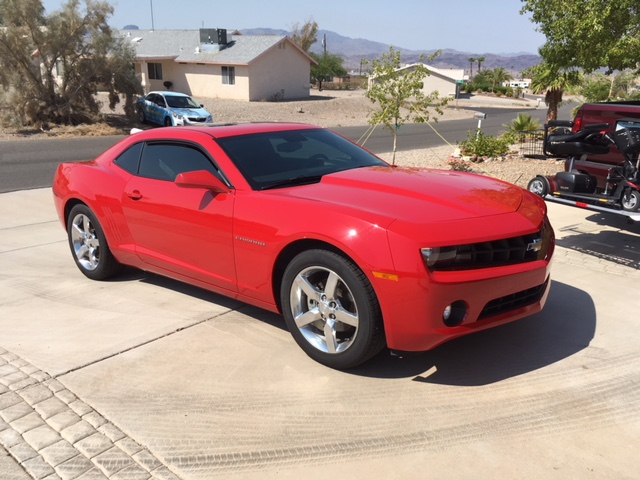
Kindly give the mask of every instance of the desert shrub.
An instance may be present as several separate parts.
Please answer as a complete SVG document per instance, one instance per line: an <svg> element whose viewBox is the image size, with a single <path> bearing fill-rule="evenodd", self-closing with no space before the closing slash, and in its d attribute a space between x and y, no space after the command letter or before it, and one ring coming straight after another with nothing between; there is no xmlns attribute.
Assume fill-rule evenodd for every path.
<svg viewBox="0 0 640 480"><path fill-rule="evenodd" d="M491 135L485 135L480 129L477 132L469 131L468 138L459 144L460 148L463 155L470 156L493 158L504 156L509 152L510 144L505 138L497 138Z"/></svg>
<svg viewBox="0 0 640 480"><path fill-rule="evenodd" d="M519 113L516 119L515 118L511 124L506 124L502 125L507 129L502 138L508 138L513 143L522 142L526 135L540 130L541 126L536 118L535 120L531 115Z"/></svg>
<svg viewBox="0 0 640 480"><path fill-rule="evenodd" d="M323 82L322 87L325 90L354 90L360 88L360 84L357 82Z"/></svg>

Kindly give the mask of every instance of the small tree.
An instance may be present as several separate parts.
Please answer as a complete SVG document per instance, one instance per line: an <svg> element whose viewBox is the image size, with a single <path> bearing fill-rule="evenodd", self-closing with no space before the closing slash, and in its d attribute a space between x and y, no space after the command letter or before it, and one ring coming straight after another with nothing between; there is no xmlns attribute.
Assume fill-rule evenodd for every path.
<svg viewBox="0 0 640 480"><path fill-rule="evenodd" d="M22 122L37 124L48 122L69 124L94 120L99 112L99 106L94 96L100 86L108 91L111 109L119 100L119 94L125 94L125 112L133 114L133 95L143 91L133 69L134 53L131 47L113 33L106 22L113 9L108 3L96 0L85 0L84 13L80 9L80 0L69 0L59 11L46 16L41 0L0 0L0 15L4 23L4 28L0 30L0 84L9 97L9 105Z"/></svg>
<svg viewBox="0 0 640 480"><path fill-rule="evenodd" d="M475 63L476 59L477 58L472 57L468 58L468 59L470 66L469 81L472 81L473 77L473 64Z"/></svg>
<svg viewBox="0 0 640 480"><path fill-rule="evenodd" d="M416 123L423 123L430 120L430 113L429 108L433 107L438 114L443 114L442 108L448 103L448 99L439 99L438 92L424 93L424 80L429 74L427 67L421 63L401 70L401 53L390 46L389 53L384 53L381 59L373 59L369 87L365 95L373 103L378 105L378 109L372 112L368 121L372 125L381 124L393 134L393 147L392 164L395 164L395 156L397 149L397 130L406 122L411 120Z"/></svg>
<svg viewBox="0 0 640 480"><path fill-rule="evenodd" d="M535 94L545 93L545 103L548 107L547 114L547 122L557 119L559 105L562 101L564 91L573 86L577 85L579 81L579 73L576 71L561 70L556 66L543 62L530 69L532 80L531 87L531 91Z"/></svg>
<svg viewBox="0 0 640 480"><path fill-rule="evenodd" d="M612 80L600 72L585 77L584 82L580 90L581 94L584 98L589 103L606 101L609 97L612 87Z"/></svg>
<svg viewBox="0 0 640 480"><path fill-rule="evenodd" d="M320 90L322 90L322 83L327 79L336 76L344 76L347 72L343 65L344 59L337 55L328 53L320 55L314 53L310 53L311 57L319 63L311 67L311 76L312 82L317 83Z"/></svg>

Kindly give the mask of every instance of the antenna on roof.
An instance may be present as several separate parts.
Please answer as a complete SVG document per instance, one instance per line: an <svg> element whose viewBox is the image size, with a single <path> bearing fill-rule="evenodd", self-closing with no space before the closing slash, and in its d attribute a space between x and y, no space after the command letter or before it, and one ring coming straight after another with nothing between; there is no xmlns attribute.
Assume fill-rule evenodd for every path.
<svg viewBox="0 0 640 480"><path fill-rule="evenodd" d="M152 31L155 30L154 25L153 8L153 2L154 1L150 0L151 11L151 15Z"/></svg>

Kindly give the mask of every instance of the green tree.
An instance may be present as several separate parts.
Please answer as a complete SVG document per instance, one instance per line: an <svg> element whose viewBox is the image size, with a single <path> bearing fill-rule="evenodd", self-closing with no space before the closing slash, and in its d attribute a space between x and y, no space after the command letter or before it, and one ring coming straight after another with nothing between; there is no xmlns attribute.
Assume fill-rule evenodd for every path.
<svg viewBox="0 0 640 480"><path fill-rule="evenodd" d="M9 98L9 104L22 123L39 124L46 122L71 124L92 121L98 117L100 104L94 99L99 86L108 91L112 110L122 94L125 98L125 113L134 114L133 95L143 91L133 69L134 53L131 47L113 33L106 21L113 8L106 2L95 0L85 0L82 12L79 0L68 0L59 11L47 15L40 0L0 0L0 15L4 21L4 29L0 30L0 85Z"/></svg>
<svg viewBox="0 0 640 480"><path fill-rule="evenodd" d="M557 119L558 107L562 101L564 90L579 83L579 75L577 71L560 70L555 66L544 62L528 70L528 72L532 79L530 89L535 94L545 93L545 103L548 107L547 114L547 122Z"/></svg>
<svg viewBox="0 0 640 480"><path fill-rule="evenodd" d="M485 61L485 57L479 57L477 58L478 66L478 72L482 71L481 70L481 66Z"/></svg>
<svg viewBox="0 0 640 480"><path fill-rule="evenodd" d="M472 81L473 77L473 64L475 63L476 59L477 58L472 57L468 58L468 59L470 66L469 82L470 81Z"/></svg>
<svg viewBox="0 0 640 480"><path fill-rule="evenodd" d="M492 80L494 86L501 85L506 82L512 80L513 78L509 72L503 67L497 67L491 71Z"/></svg>
<svg viewBox="0 0 640 480"><path fill-rule="evenodd" d="M311 78L313 83L317 83L320 90L322 90L322 83L333 77L346 75L347 71L343 66L344 60L341 56L329 53L321 54L310 53L310 56L319 63L311 67Z"/></svg>
<svg viewBox="0 0 640 480"><path fill-rule="evenodd" d="M317 40L318 24L310 18L301 26L296 22L291 29L293 42L306 52L308 52L310 48Z"/></svg>
<svg viewBox="0 0 640 480"><path fill-rule="evenodd" d="M599 72L597 74L593 74L586 77L580 89L580 93L585 99L589 103L606 101L610 97L610 93L612 89L612 79Z"/></svg>
<svg viewBox="0 0 640 480"><path fill-rule="evenodd" d="M640 56L640 8L637 0L617 0L613 2L609 0L523 0L522 14L531 14L531 20L538 25L538 30L546 36L546 43L540 48L540 53L546 63L557 66L558 70L569 70L575 68L580 68L589 73L603 67L613 70L637 69Z"/></svg>
<svg viewBox="0 0 640 480"><path fill-rule="evenodd" d="M420 63L409 68L401 69L401 53L390 46L389 52L383 54L381 59L373 59L369 87L365 95L373 103L379 107L370 114L369 123L374 126L381 124L393 134L393 145L392 164L395 164L395 156L397 149L397 130L407 121L422 123L429 121L431 117L430 108L434 109L438 114L442 114L442 108L448 103L448 99L440 99L438 92L424 93L424 80L430 73L424 64Z"/></svg>

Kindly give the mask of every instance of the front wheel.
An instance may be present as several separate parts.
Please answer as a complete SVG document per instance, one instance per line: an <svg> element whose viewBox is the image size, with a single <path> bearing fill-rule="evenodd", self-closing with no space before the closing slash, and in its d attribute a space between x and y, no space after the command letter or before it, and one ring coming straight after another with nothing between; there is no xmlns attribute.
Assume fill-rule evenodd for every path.
<svg viewBox="0 0 640 480"><path fill-rule="evenodd" d="M381 311L373 288L365 275L354 263L340 255L329 251L317 249L304 252L295 257L287 267L283 276L281 292L281 301L284 317L290 332L297 343L311 358L331 368L344 369L355 367L374 356L384 348L385 340Z"/></svg>
<svg viewBox="0 0 640 480"><path fill-rule="evenodd" d="M627 189L623 195L621 200L622 206L625 211L634 212L638 210L640 206L640 192L637 190Z"/></svg>
<svg viewBox="0 0 640 480"><path fill-rule="evenodd" d="M528 183L527 190L541 197L545 197L550 192L550 187L548 179L542 176L537 176Z"/></svg>
<svg viewBox="0 0 640 480"><path fill-rule="evenodd" d="M103 231L93 212L86 205L80 204L73 207L69 214L67 222L68 239L71 251L76 264L84 275L94 280L104 280L118 273L122 267L113 256L109 248Z"/></svg>
<svg viewBox="0 0 640 480"><path fill-rule="evenodd" d="M165 117L164 122L164 126L173 126L172 122L170 117Z"/></svg>

